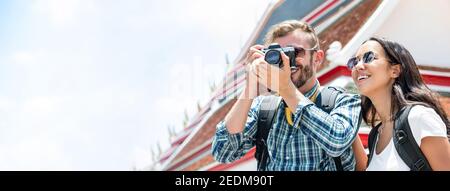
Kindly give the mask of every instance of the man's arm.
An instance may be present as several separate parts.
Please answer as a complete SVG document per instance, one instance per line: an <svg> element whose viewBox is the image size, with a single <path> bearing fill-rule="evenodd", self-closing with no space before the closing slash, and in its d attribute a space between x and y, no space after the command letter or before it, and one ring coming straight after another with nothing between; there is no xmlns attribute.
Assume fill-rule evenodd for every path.
<svg viewBox="0 0 450 191"><path fill-rule="evenodd" d="M357 133L359 125L360 105L360 99L358 95L348 95L340 94L336 100L335 108L328 114L316 106L308 99L303 96L297 89L289 88L291 90L284 92L281 95L291 110L294 111L294 127L298 127L307 135L311 136L319 146L325 150L330 155L334 157L339 156L351 145Z"/></svg>
<svg viewBox="0 0 450 191"><path fill-rule="evenodd" d="M358 171L365 171L367 167L368 158L360 138L357 136L354 141L352 145L352 149L353 149L356 162L355 170Z"/></svg>
<svg viewBox="0 0 450 191"><path fill-rule="evenodd" d="M248 94L248 90L246 87L243 92L238 99L224 119L225 125L227 129L230 134L235 134L243 132L247 118L247 113L249 113L253 100L253 98L249 98L245 95Z"/></svg>
<svg viewBox="0 0 450 191"><path fill-rule="evenodd" d="M263 47L262 45L253 45L250 49L247 55L246 62L247 75L246 78L246 86L238 99L223 121L218 124L216 128L216 133L213 140L212 149L212 153L216 161L223 162L231 162L240 158L250 149L255 145L253 139L256 133L257 121L261 100L257 98L258 94L258 90L260 88L253 61L264 56L260 51Z"/></svg>
<svg viewBox="0 0 450 191"><path fill-rule="evenodd" d="M260 88L257 78L255 74L253 64L250 64L256 59L264 56L259 51L264 47L261 45L255 45L250 48L246 60L246 68L247 72L246 77L246 85L243 91L238 99L234 105L224 119L226 128L230 134L234 134L241 133L244 129L247 118L247 112L248 114L253 101L258 95L258 88Z"/></svg>
<svg viewBox="0 0 450 191"><path fill-rule="evenodd" d="M253 139L256 133L257 125L257 118L259 111L259 107L261 103L261 98L256 98L252 103L251 99L241 99L245 93L245 89L240 97L225 118L225 120L219 123L216 128L216 133L213 140L212 149L212 153L216 161L224 163L232 162L244 156L254 145Z"/></svg>
<svg viewBox="0 0 450 191"><path fill-rule="evenodd" d="M298 127L306 134L312 137L317 144L323 148L328 154L334 157L340 156L353 142L354 139L357 134L359 128L360 104L360 100L358 95L350 95L340 94L336 100L335 107L329 114L320 109L309 100L307 99L300 101L295 112L294 121L294 127Z"/></svg>

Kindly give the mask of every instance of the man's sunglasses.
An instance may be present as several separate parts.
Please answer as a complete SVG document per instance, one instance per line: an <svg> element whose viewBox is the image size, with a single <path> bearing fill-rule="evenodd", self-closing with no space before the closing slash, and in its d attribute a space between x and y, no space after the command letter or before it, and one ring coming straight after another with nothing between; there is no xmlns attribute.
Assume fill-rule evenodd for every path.
<svg viewBox="0 0 450 191"><path fill-rule="evenodd" d="M317 51L317 45L312 48L309 48L311 49L296 46L288 45L289 46L294 48L296 55L296 56L303 57L305 56L306 51Z"/></svg>
<svg viewBox="0 0 450 191"><path fill-rule="evenodd" d="M371 51L367 51L369 52L364 53L362 59L364 64L365 63L369 63L376 59L375 54L375 53ZM347 67L351 70L358 64L359 60L357 57L353 57L349 59L347 63Z"/></svg>

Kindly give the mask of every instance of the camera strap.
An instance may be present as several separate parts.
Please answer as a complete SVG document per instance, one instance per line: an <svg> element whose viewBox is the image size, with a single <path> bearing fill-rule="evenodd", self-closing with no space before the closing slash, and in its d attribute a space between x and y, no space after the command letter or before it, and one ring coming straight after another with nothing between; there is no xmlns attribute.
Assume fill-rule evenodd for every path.
<svg viewBox="0 0 450 191"><path fill-rule="evenodd" d="M283 101L285 105L285 116L286 120L290 126L293 126L292 113L292 112L284 101L283 99ZM310 100L314 103L315 103L317 98L320 86L319 84L316 89L314 93L310 96L307 98Z"/></svg>

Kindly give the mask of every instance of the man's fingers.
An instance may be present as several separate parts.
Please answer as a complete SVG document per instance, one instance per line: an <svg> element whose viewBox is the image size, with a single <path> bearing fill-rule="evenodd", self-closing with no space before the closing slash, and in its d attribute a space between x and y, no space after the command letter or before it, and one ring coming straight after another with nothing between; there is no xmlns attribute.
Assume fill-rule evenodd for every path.
<svg viewBox="0 0 450 191"><path fill-rule="evenodd" d="M282 69L286 71L290 70L290 63L289 58L285 53L281 51L281 55L283 64L283 68Z"/></svg>
<svg viewBox="0 0 450 191"><path fill-rule="evenodd" d="M257 52L257 51L261 51L264 47L263 45L257 45L259 44L252 46L250 49L250 51Z"/></svg>
<svg viewBox="0 0 450 191"><path fill-rule="evenodd" d="M244 64L249 64L253 62L256 59L263 55L262 51L261 50L265 47L262 45L255 45L251 47L248 52L246 58L246 63ZM255 55L255 53L257 53L260 55Z"/></svg>
<svg viewBox="0 0 450 191"><path fill-rule="evenodd" d="M254 64L255 68L257 71L258 76L266 78L269 78L271 70L270 72L269 70L271 66L268 63L263 60L263 58L259 58L259 59L254 61L253 66Z"/></svg>
<svg viewBox="0 0 450 191"><path fill-rule="evenodd" d="M264 56L262 53L256 52L254 53L250 56L250 57L248 61L250 62L248 63L251 63L257 59L258 59Z"/></svg>
<svg viewBox="0 0 450 191"><path fill-rule="evenodd" d="M266 70L270 68L270 65L266 62L265 61L263 58L259 63L259 65L258 65L261 69Z"/></svg>

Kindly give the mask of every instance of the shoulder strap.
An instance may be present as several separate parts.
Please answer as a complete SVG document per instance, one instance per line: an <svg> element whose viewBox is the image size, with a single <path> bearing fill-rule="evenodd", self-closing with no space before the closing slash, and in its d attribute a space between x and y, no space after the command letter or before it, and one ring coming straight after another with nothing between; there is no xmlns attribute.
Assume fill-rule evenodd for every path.
<svg viewBox="0 0 450 191"><path fill-rule="evenodd" d="M264 97L260 106L257 125L257 130L255 140L256 149L255 156L257 160L257 167L258 171L265 171L268 155L269 155L266 142L267 142L268 135L272 125L274 117L277 112L279 104L281 100L281 97L275 96L270 96Z"/></svg>
<svg viewBox="0 0 450 191"><path fill-rule="evenodd" d="M321 90L320 95L316 100L316 104L319 108L328 113L330 113L333 108L334 108L336 99L339 94L347 92L345 90L345 89L338 87L328 86L326 87L325 87Z"/></svg>
<svg viewBox="0 0 450 191"><path fill-rule="evenodd" d="M334 107L335 105L336 99L339 94L347 92L345 90L345 89L338 87L329 86L325 87L321 90L320 95L316 100L316 106L317 106L324 111L328 113L330 113ZM337 171L343 171L344 169L342 164L341 157L333 157L333 158Z"/></svg>
<svg viewBox="0 0 450 191"><path fill-rule="evenodd" d="M432 171L431 167L428 162L414 138L409 125L408 118L409 113L413 105L407 105L399 111L395 120L394 126L394 130L393 139L395 147L399 155L412 171Z"/></svg>
<svg viewBox="0 0 450 191"><path fill-rule="evenodd" d="M378 125L371 129L368 138L368 146L369 150L367 166L370 162L372 158L373 154L375 151L375 145L377 141L378 134L378 130L381 124L378 124Z"/></svg>

